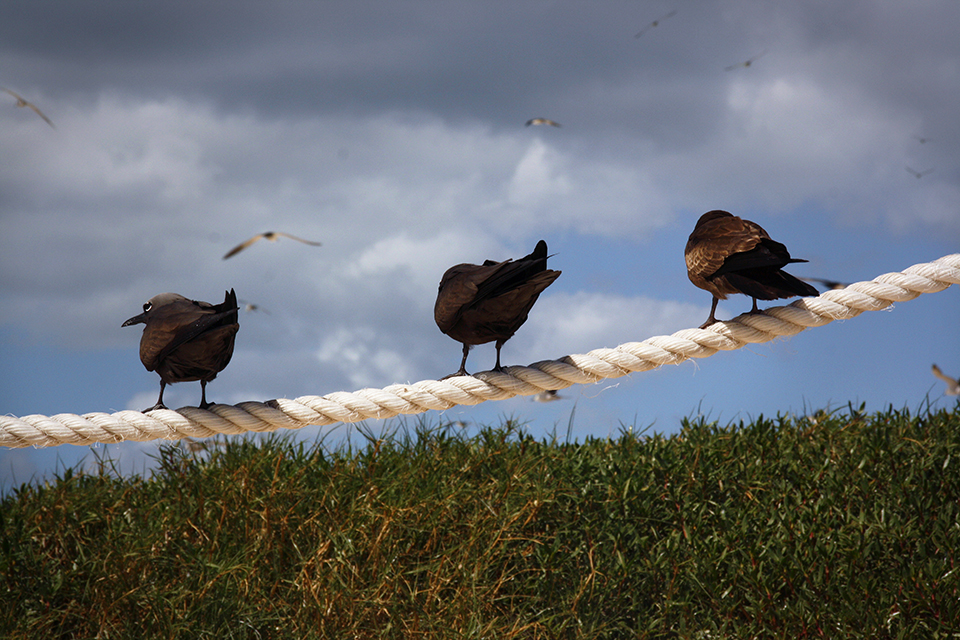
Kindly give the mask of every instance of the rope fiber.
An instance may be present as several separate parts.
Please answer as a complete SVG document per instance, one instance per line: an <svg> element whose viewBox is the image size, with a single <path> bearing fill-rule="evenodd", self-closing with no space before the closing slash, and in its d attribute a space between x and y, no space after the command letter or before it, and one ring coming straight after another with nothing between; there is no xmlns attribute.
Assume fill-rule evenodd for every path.
<svg viewBox="0 0 960 640"><path fill-rule="evenodd" d="M43 447L64 444L82 445L163 439L200 438L253 431L262 432L393 417L505 399L599 381L711 355L799 333L807 328L824 326L834 320L854 318L863 312L881 310L896 302L909 301L924 293L942 292L952 284L960 284L960 254L951 254L932 262L916 264L898 273L889 273L819 295L717 323L705 329L685 329L668 336L654 336L642 342L632 342L523 366L509 366L501 373L489 371L467 376L347 392L230 405L216 404L205 410L194 407L155 410L145 413L129 410L107 413L12 416L0 416L0 447Z"/></svg>

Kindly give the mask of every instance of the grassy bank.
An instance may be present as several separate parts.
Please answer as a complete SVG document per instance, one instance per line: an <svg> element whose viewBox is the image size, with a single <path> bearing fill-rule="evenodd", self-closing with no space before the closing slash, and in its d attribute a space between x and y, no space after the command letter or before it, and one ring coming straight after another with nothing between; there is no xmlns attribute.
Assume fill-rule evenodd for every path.
<svg viewBox="0 0 960 640"><path fill-rule="evenodd" d="M278 437L256 444L236 439L196 457L173 445L164 449L159 471L149 479L66 471L45 486L22 486L0 503L0 632L11 638L301 638L633 638L851 638L951 637L960 626L960 419L956 408L917 416L897 410L872 415L854 410L795 419L787 417L726 426L690 421L673 437L621 436L572 444L534 438L512 422L468 436L452 427L412 425L383 440L335 450L297 445Z"/></svg>

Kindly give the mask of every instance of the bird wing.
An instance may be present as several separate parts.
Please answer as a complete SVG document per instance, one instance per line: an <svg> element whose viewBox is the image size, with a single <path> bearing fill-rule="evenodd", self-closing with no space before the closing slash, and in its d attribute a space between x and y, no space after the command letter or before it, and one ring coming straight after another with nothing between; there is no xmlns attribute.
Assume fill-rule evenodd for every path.
<svg viewBox="0 0 960 640"><path fill-rule="evenodd" d="M931 369L933 374L938 378L943 381L949 385L957 385L958 381L944 374L943 373L936 364L933 364Z"/></svg>
<svg viewBox="0 0 960 640"><path fill-rule="evenodd" d="M442 332L447 333L458 321L465 307L475 300L478 292L478 284L499 264L489 265L475 265L465 263L453 266L445 272L441 280L435 305L435 321Z"/></svg>
<svg viewBox="0 0 960 640"><path fill-rule="evenodd" d="M288 233L282 232L274 232L274 234L286 237L300 242L306 244L314 246L322 246L322 243L308 240L298 237Z"/></svg>
<svg viewBox="0 0 960 640"><path fill-rule="evenodd" d="M707 278L714 276L733 255L750 252L764 239L770 240L767 234L758 224L733 216L711 220L695 229L688 240L685 255L688 270Z"/></svg>
<svg viewBox="0 0 960 640"><path fill-rule="evenodd" d="M30 108L45 121L52 127L55 128L55 126L51 120L47 116L43 114L37 106L29 102L25 105Z"/></svg>
<svg viewBox="0 0 960 640"><path fill-rule="evenodd" d="M265 236L261 233L256 235L249 239L236 246L223 256L224 260L229 258L250 246Z"/></svg>
<svg viewBox="0 0 960 640"><path fill-rule="evenodd" d="M148 370L152 370L177 348L210 330L238 322L238 308L235 291L231 290L225 297L224 303L215 306L202 301L182 300L173 303L160 310L162 314L147 324L141 344L141 357ZM153 368L146 363L148 354Z"/></svg>

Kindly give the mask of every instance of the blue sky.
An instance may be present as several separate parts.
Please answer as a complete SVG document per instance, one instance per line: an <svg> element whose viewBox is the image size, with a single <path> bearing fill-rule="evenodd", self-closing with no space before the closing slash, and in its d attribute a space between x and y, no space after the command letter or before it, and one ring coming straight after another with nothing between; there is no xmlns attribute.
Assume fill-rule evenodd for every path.
<svg viewBox="0 0 960 640"><path fill-rule="evenodd" d="M0 83L40 106L56 129L0 93L0 411L13 416L141 409L155 402L159 380L136 357L141 328L119 328L151 296L166 290L217 303L228 287L263 310L242 313L234 360L208 388L208 399L226 403L352 390L441 377L457 368L461 346L440 333L431 317L437 284L447 266L525 255L543 237L562 276L542 295L528 322L503 349L504 364L525 364L699 326L709 311L710 296L687 281L682 248L699 214L716 207L756 221L807 263L791 266L793 274L854 282L960 251L960 42L960 2L940 1L775 4L736 0L698 3L562 2L249 3L153 2L9 3L0 8ZM539 405L526 398L453 409L433 418L476 425L517 417L538 435L571 430L577 438L614 434L625 424L674 433L681 418L702 413L721 421L866 403L868 409L954 405L930 373L931 363L960 376L959 292L955 288L765 345L561 392L562 401ZM155 442L106 446L0 450L0 486L46 477L58 468L108 453L124 471L148 469ZM322 247L261 242L226 262L220 257L237 242L270 229L324 242ZM196 405L198 383L168 387L167 406ZM737 295L719 306L720 319L749 310L750 299ZM492 367L493 346L474 348L468 370ZM553 118L561 128L523 126L534 116ZM636 38L643 26L675 9L678 13ZM307 428L299 434L311 440L327 429ZM749 67L726 68L760 55Z"/></svg>

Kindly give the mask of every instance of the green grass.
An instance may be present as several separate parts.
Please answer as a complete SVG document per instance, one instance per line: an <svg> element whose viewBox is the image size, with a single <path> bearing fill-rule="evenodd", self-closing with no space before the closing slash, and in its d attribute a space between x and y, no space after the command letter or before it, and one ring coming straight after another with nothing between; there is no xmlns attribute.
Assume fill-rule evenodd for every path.
<svg viewBox="0 0 960 640"><path fill-rule="evenodd" d="M948 638L960 630L960 421L956 408L913 416L907 411L823 413L801 418L780 417L726 426L686 420L677 436L647 437L626 431L616 438L570 443L534 438L514 422L469 435L450 426L421 423L356 447L305 446L277 436L258 443L234 438L198 457L166 446L152 477L117 478L107 465L94 475L68 469L45 485L22 485L0 502L0 636L19 638Z"/></svg>

